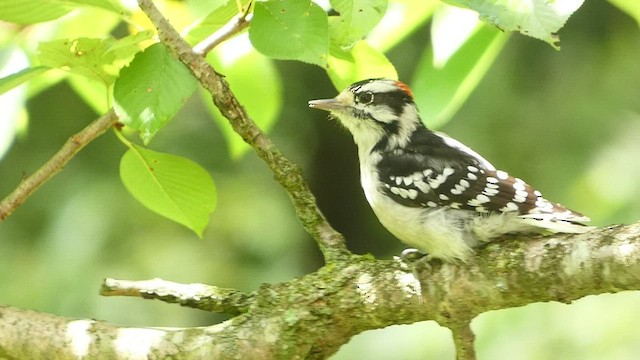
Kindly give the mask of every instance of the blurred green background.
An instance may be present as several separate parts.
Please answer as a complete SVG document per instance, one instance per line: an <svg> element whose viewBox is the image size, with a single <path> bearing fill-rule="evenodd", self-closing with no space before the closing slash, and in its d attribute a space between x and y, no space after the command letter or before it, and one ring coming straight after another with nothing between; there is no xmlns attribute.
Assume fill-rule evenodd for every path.
<svg viewBox="0 0 640 360"><path fill-rule="evenodd" d="M129 195L118 177L119 160L126 148L109 132L87 147L59 174L0 225L0 304L38 310L65 316L98 319L129 326L182 326L209 325L226 317L141 299L99 297L97 291L103 277L142 279L157 277L179 282L200 282L252 291L262 283L282 282L315 270L323 264L317 248L298 223L287 197L253 152L232 162L220 130L213 124L199 96L194 96L171 124L155 138L150 148L190 157L210 171L218 187L219 202L202 240L186 229L145 209ZM587 1L560 32L562 51L554 51L548 44L514 34L483 80L454 118L440 129L475 149L497 166L533 184L548 198L589 215L597 226L634 222L640 219L640 33L638 24L606 2ZM283 81L283 111L270 134L285 154L300 164L329 221L347 237L350 250L388 259L404 247L378 224L359 187L356 152L350 136L323 113L306 108L307 100L334 96L336 91L320 68L284 60L276 64ZM477 352L480 359L636 359L640 351L640 292L585 297L573 304L534 304L521 308L488 312L471 323L477 334ZM33 172L69 138L97 116L65 84L61 83L29 101L30 127L0 162L0 197L9 193L24 175ZM452 359L454 350L449 331L431 321L362 333L341 349L334 359ZM411 79L429 29L426 25L388 54L402 79Z"/></svg>

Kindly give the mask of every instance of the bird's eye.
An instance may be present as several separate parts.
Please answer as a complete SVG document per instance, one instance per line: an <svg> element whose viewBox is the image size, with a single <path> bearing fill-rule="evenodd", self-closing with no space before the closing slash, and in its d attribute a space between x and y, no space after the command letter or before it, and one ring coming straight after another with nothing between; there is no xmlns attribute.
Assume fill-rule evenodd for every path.
<svg viewBox="0 0 640 360"><path fill-rule="evenodd" d="M365 104L369 104L373 102L374 97L373 93L369 92L363 92L365 93L357 94L356 96L356 100L358 103Z"/></svg>

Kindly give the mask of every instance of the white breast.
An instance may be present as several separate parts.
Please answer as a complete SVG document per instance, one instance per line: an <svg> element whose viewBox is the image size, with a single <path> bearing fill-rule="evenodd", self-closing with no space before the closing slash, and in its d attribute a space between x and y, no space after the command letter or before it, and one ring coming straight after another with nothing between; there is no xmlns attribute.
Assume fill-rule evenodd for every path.
<svg viewBox="0 0 640 360"><path fill-rule="evenodd" d="M372 164L378 160L374 157L367 163L361 164L361 184L368 202L384 227L403 242L427 254L431 257L442 259L446 261L464 260L473 253L472 247L478 243L465 228L473 214L465 211L453 211L448 208L433 209L403 206L387 196L377 186L378 182L378 175Z"/></svg>

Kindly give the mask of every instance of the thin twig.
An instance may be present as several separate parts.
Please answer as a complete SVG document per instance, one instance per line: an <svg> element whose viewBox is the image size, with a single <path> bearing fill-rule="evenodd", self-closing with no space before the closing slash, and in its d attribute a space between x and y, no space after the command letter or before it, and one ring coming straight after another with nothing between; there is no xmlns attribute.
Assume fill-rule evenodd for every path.
<svg viewBox="0 0 640 360"><path fill-rule="evenodd" d="M192 284L182 284L163 280L158 278L149 280L137 281L106 278L103 283L99 293L104 296L122 296L141 297L147 299L155 299L170 303L176 303L183 306L207 311L224 313L236 315L246 312L254 297L252 294L247 294L237 290L196 283Z"/></svg>
<svg viewBox="0 0 640 360"><path fill-rule="evenodd" d="M193 51L198 55L205 56L219 44L245 29L249 26L250 21L253 14L245 12L242 13L235 16L229 22L212 34L193 47Z"/></svg>
<svg viewBox="0 0 640 360"><path fill-rule="evenodd" d="M262 131L257 126L244 109L229 87L223 76L215 72L211 65L207 63L203 57L195 53L189 45L169 23L156 7L151 0L138 0L138 4L158 30L159 39L170 49L171 54L182 61L199 81L203 87L209 91L212 96L214 102L221 112L229 121L232 127L242 138L245 142L252 146L258 155L262 158L272 171L276 180L284 187L292 201L298 217L306 230L316 241L327 262L339 261L345 258L350 254L346 248L344 237L331 227L318 208L315 199L303 177L299 166L288 160Z"/></svg>
<svg viewBox="0 0 640 360"><path fill-rule="evenodd" d="M104 133L116 123L118 119L112 109L91 123L81 131L70 137L57 153L52 156L49 160L34 173L21 181L17 188L0 202L0 221L6 218L18 207L27 200L28 197L42 185L56 174L81 150L88 144Z"/></svg>

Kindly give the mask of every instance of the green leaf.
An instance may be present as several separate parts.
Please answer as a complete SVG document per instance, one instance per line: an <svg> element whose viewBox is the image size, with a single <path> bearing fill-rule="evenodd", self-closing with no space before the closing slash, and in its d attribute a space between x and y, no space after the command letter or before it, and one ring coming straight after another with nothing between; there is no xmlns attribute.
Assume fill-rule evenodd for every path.
<svg viewBox="0 0 640 360"><path fill-rule="evenodd" d="M341 50L336 47L332 47L328 65L327 72L334 86L340 91L349 85L357 81L369 78L377 78L382 77L386 78L397 79L398 77L395 67L390 62L385 55L373 48L366 42L366 41L360 40L348 51Z"/></svg>
<svg viewBox="0 0 640 360"><path fill-rule="evenodd" d="M559 38L556 33L559 29L563 27L569 17L583 4L584 0L558 0L554 1L544 0L445 0L445 2L477 11L483 20L494 25L504 31L518 31L523 34L545 41L557 49Z"/></svg>
<svg viewBox="0 0 640 360"><path fill-rule="evenodd" d="M261 130L268 132L273 126L278 118L282 105L282 91L281 80L273 61L252 50L234 59L229 58L235 54L229 50L235 47L234 43L229 42L222 45L207 58L213 65L216 70L225 75L234 93ZM202 93L214 119L224 135L232 159L238 159L250 148L232 128L212 102L209 92L203 91ZM261 81L255 81L257 76ZM257 97L256 94L263 94Z"/></svg>
<svg viewBox="0 0 640 360"><path fill-rule="evenodd" d="M129 66L122 69L119 77L114 86L114 108L120 119L124 124L140 132L140 136L145 143L149 143L155 134L173 117L195 90L196 86L196 81L184 64L172 57L164 45L158 43L137 54Z"/></svg>
<svg viewBox="0 0 640 360"><path fill-rule="evenodd" d="M0 20L20 24L31 24L48 21L61 17L71 11L72 7L58 1L45 1L23 0L2 0L0 3Z"/></svg>
<svg viewBox="0 0 640 360"><path fill-rule="evenodd" d="M174 155L152 151L132 144L130 149L123 155L120 165L120 176L126 188L135 198L147 208L192 230L201 237L204 229L208 223L210 214L216 206L216 191L214 183L208 172L191 160Z"/></svg>
<svg viewBox="0 0 640 360"><path fill-rule="evenodd" d="M317 65L325 66L327 62L327 55L329 48L329 37L327 16L323 9L316 4L308 0L273 1L255 3L254 15L249 30L250 40L255 48L261 53L274 59L297 60Z"/></svg>
<svg viewBox="0 0 640 360"><path fill-rule="evenodd" d="M37 67L27 68L15 73L0 79L0 95L16 87L49 70L49 67L39 66Z"/></svg>
<svg viewBox="0 0 640 360"><path fill-rule="evenodd" d="M117 74L117 69L110 69L104 65L109 65L111 59L105 58L105 49L107 40L101 39L80 38L72 40L70 39L57 40L49 42L41 43L38 48L39 53L38 58L43 65L54 68L58 68L99 80L106 84L112 83Z"/></svg>
<svg viewBox="0 0 640 360"><path fill-rule="evenodd" d="M341 15L329 17L329 22L331 30L331 41L341 47L346 48L350 47L357 41L362 39L382 18L386 11L387 7L387 0L330 0L331 6Z"/></svg>
<svg viewBox="0 0 640 360"><path fill-rule="evenodd" d="M236 0L228 0L222 5L214 10L200 21L186 34L185 38L190 44L194 45L203 40L228 23L234 16L238 14L238 8Z"/></svg>
<svg viewBox="0 0 640 360"><path fill-rule="evenodd" d="M31 24L53 20L62 16L79 7L90 6L99 8L113 12L121 15L127 11L118 1L106 0L2 0L0 3L0 20L21 24Z"/></svg>
<svg viewBox="0 0 640 360"><path fill-rule="evenodd" d="M109 109L111 104L113 103L110 88L106 87L104 84L93 79L74 74L70 74L66 79L68 83L77 95L99 115L106 113Z"/></svg>
<svg viewBox="0 0 640 360"><path fill-rule="evenodd" d="M152 32L144 31L118 40L111 38L101 39L85 38L56 40L49 42L40 43L38 58L43 65L53 68L59 68L100 81L106 85L112 84L123 66L139 51L138 43L151 37Z"/></svg>
<svg viewBox="0 0 640 360"><path fill-rule="evenodd" d="M26 128L28 121L28 112L26 111L27 91L27 87L16 87L20 84L27 80L27 78L34 76L33 68L23 69L30 65L27 55L24 50L15 46L8 45L0 48L0 76L6 76L0 80L0 87L3 93L0 97L0 109L2 109L2 117L0 120L0 160L7 153L15 137L19 136Z"/></svg>
<svg viewBox="0 0 640 360"><path fill-rule="evenodd" d="M119 1L115 0L57 0L60 2L70 3L76 5L92 6L117 13L122 14L127 12L127 10Z"/></svg>
<svg viewBox="0 0 640 360"><path fill-rule="evenodd" d="M367 36L367 40L371 46L381 51L385 52L400 42L416 29L424 24L431 16L435 8L441 3L440 0L395 0L390 2L386 13L382 20Z"/></svg>
<svg viewBox="0 0 640 360"><path fill-rule="evenodd" d="M640 25L640 2L637 0L609 0L610 4L611 3L631 17Z"/></svg>
<svg viewBox="0 0 640 360"><path fill-rule="evenodd" d="M508 35L482 22L477 30L448 60L445 64L434 64L433 50L427 50L420 61L412 82L411 87L422 118L429 127L436 128L447 122L460 107L480 81L501 50L507 39Z"/></svg>

